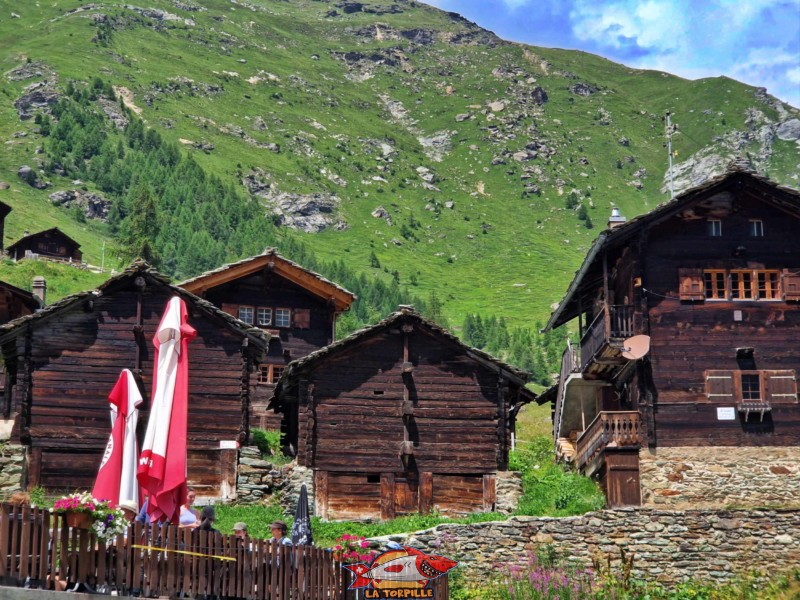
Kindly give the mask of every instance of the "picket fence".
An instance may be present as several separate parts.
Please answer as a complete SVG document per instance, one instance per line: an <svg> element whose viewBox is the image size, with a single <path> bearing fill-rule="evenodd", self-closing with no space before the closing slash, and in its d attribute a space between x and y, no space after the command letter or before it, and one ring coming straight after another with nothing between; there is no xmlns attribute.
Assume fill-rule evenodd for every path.
<svg viewBox="0 0 800 600"><path fill-rule="evenodd" d="M148 597L186 597L211 599L278 600L351 600L365 597L365 592L348 590L349 574L328 550L307 546L290 547L267 540L243 539L211 532L183 529L169 525L162 526L134 523L110 545L99 541L92 530L68 526L64 517L42 509L4 504L0 512L0 585L39 587L52 590L57 582L72 587L76 584L83 584L99 592ZM443 600L449 597L447 576L429 582L433 598Z"/></svg>

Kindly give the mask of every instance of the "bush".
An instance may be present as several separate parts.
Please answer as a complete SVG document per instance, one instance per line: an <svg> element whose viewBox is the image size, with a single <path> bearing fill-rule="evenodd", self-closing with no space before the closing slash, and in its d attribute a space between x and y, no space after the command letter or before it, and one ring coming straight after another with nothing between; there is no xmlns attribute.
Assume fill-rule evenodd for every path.
<svg viewBox="0 0 800 600"><path fill-rule="evenodd" d="M266 430L255 428L252 431L252 442L259 450L264 457L269 456L275 456L281 454L281 434L279 430Z"/></svg>

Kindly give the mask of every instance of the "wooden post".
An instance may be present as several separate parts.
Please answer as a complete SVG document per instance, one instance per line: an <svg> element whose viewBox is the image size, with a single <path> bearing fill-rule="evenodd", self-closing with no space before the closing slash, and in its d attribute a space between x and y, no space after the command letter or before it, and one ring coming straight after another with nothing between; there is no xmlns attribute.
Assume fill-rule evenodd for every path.
<svg viewBox="0 0 800 600"><path fill-rule="evenodd" d="M394 473L381 473L381 503L380 508L382 520L389 520L395 518L395 480Z"/></svg>
<svg viewBox="0 0 800 600"><path fill-rule="evenodd" d="M604 309L605 313L604 317L605 325L605 339L609 340L611 336L611 308L609 296L609 285L607 256L607 252L603 252L603 283L604 305Z"/></svg>
<svg viewBox="0 0 800 600"><path fill-rule="evenodd" d="M421 472L419 482L419 505L421 514L426 514L430 513L432 509L433 485L433 472Z"/></svg>
<svg viewBox="0 0 800 600"><path fill-rule="evenodd" d="M493 511L496 505L496 474L483 474L483 507L485 511L489 512Z"/></svg>
<svg viewBox="0 0 800 600"><path fill-rule="evenodd" d="M314 487L315 513L323 519L328 519L328 471L314 471Z"/></svg>

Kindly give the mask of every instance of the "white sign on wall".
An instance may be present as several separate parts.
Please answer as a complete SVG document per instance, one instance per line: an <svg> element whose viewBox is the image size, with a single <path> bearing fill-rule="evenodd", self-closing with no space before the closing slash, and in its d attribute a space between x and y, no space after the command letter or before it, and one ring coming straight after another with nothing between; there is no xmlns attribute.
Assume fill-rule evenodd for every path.
<svg viewBox="0 0 800 600"><path fill-rule="evenodd" d="M734 407L717 407L717 417L719 421L726 420L736 420L736 413Z"/></svg>

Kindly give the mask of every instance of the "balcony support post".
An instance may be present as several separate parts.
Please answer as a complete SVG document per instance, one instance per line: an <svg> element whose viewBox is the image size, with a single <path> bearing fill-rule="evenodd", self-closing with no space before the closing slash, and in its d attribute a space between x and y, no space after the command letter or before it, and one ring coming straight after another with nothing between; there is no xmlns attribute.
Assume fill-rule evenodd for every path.
<svg viewBox="0 0 800 600"><path fill-rule="evenodd" d="M611 337L611 329L610 308L611 304L609 296L608 265L608 257L607 252L604 252L603 257L603 293L604 299L605 321L605 338L608 339Z"/></svg>

